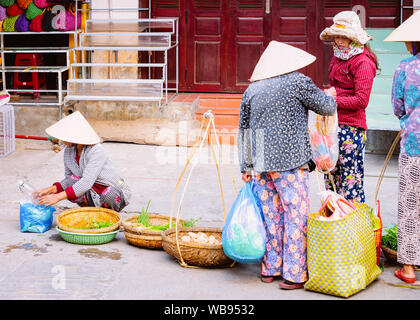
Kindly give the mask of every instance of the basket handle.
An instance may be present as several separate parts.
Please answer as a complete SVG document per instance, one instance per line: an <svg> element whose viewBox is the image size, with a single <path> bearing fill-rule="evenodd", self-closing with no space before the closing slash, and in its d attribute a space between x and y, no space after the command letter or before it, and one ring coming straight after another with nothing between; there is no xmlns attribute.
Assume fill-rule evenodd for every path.
<svg viewBox="0 0 420 320"><path fill-rule="evenodd" d="M220 172L216 156L211 142L210 135L210 128L212 123L215 129L214 120L214 115L210 112L206 112L202 119L200 135L195 142L199 142L198 153L200 155L205 140L209 138L209 143L211 147L213 156L218 174L219 184L221 192L222 203L223 207L224 221L226 220L226 211ZM181 266L186 267L195 267L193 266L188 266L183 259L180 248L179 241L178 225L179 223L180 213L186 189L190 180L192 172L198 162L192 164L192 166L188 174L187 178L180 201L177 212L175 227L175 235L178 253L180 258L180 262ZM177 183L175 192L173 197L173 205L178 191L180 182L184 174L187 167L195 154L195 149L191 154ZM172 223L173 206L172 204L170 215L170 227ZM201 134L204 130L204 133L201 137ZM205 130L202 129L206 126Z"/></svg>
<svg viewBox="0 0 420 320"><path fill-rule="evenodd" d="M387 155L383 166L377 182L374 200L375 204L376 205L374 206L379 205L379 201L377 199L381 183L387 167L400 137L402 133L402 130L400 130L397 135L392 144L389 150Z"/></svg>

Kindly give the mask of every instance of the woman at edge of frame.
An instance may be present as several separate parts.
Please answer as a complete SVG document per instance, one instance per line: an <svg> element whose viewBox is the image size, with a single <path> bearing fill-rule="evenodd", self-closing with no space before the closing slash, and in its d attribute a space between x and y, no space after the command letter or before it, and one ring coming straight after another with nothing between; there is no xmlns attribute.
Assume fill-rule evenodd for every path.
<svg viewBox="0 0 420 320"><path fill-rule="evenodd" d="M401 61L395 72L393 82L391 100L395 116L399 119L402 132L401 137L398 174L398 182L399 186L398 199L397 262L404 266L394 272L395 276L405 282L411 284L416 282L415 267L420 265L420 31L420 11L417 11L387 37L384 41L404 42L407 49L412 56Z"/></svg>

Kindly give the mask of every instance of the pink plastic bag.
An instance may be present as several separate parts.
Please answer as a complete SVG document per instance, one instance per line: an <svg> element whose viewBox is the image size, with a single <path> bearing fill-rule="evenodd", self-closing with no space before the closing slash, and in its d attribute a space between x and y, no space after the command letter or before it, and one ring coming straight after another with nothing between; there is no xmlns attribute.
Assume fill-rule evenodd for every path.
<svg viewBox="0 0 420 320"><path fill-rule="evenodd" d="M339 220L343 218L356 209L353 203L345 199L345 198L338 194L328 190L321 192L321 199L322 205L319 211L319 215L318 219L322 221L335 221Z"/></svg>
<svg viewBox="0 0 420 320"><path fill-rule="evenodd" d="M316 165L318 171L326 173L334 169L338 159L338 124L337 113L333 116L321 116L309 110L308 117L308 125L310 136L310 140L313 153L313 159Z"/></svg>

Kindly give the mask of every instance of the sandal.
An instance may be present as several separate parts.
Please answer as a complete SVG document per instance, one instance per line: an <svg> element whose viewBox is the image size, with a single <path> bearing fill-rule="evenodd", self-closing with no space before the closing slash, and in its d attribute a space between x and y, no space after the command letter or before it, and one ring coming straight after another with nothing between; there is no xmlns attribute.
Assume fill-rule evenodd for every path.
<svg viewBox="0 0 420 320"><path fill-rule="evenodd" d="M280 276L271 276L261 275L261 281L265 283L271 283L275 280L273 279L278 279L282 277Z"/></svg>
<svg viewBox="0 0 420 320"><path fill-rule="evenodd" d="M280 289L289 290L299 289L304 288L304 283L296 283L286 280L284 282L280 282L279 285Z"/></svg>
<svg viewBox="0 0 420 320"><path fill-rule="evenodd" d="M395 271L394 274L396 277L405 282L411 284L415 282L416 280L416 278L414 277L405 277L402 273L402 269L399 269Z"/></svg>

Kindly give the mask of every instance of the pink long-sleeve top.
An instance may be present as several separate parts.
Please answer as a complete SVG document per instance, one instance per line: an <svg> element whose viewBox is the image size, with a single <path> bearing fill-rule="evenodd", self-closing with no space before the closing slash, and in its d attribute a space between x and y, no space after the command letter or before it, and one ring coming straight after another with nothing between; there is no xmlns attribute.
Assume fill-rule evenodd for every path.
<svg viewBox="0 0 420 320"><path fill-rule="evenodd" d="M329 68L329 77L331 86L335 87L337 94L336 103L337 101L337 112L339 124L348 125L358 127L367 130L366 117L366 109L368 105L374 77L376 76L376 66L373 57L365 47L363 52L354 56L347 60L342 60L334 56L331 61Z"/></svg>

